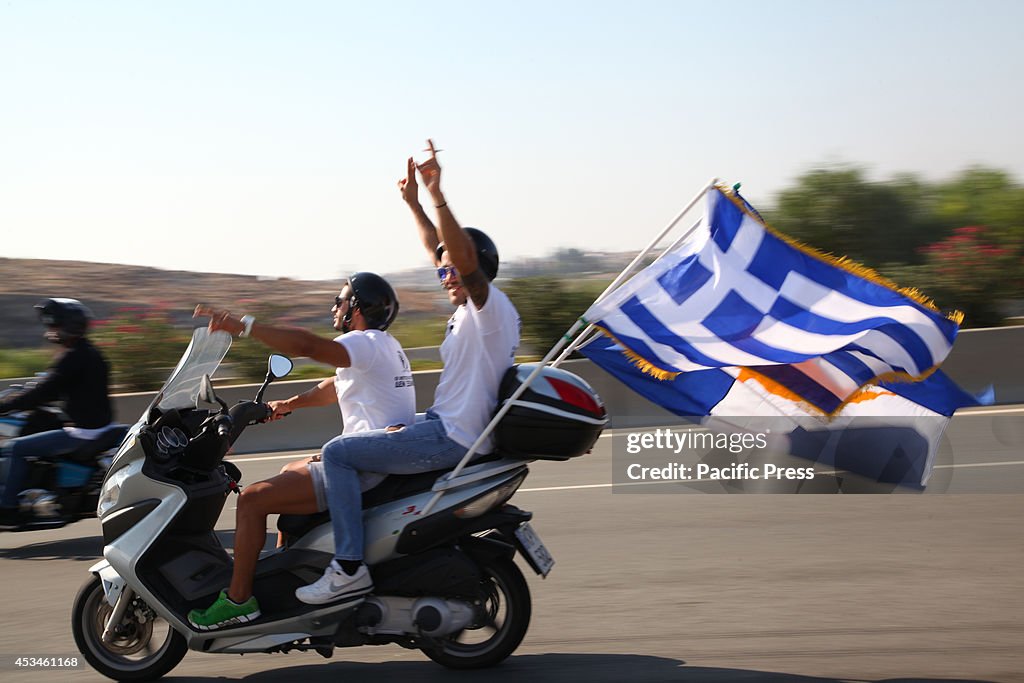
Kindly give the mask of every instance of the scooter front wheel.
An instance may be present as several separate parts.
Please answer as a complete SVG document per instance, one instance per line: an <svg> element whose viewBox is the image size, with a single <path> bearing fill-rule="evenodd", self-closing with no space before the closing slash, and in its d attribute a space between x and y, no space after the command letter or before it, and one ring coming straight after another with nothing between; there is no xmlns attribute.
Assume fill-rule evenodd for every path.
<svg viewBox="0 0 1024 683"><path fill-rule="evenodd" d="M173 669L187 653L186 639L157 616L137 597L126 613L120 624L115 626L115 635L111 642L103 642L102 635L114 609L105 598L100 578L91 575L76 595L72 616L72 628L75 641L84 658L101 674L118 681L146 681L159 678Z"/></svg>
<svg viewBox="0 0 1024 683"><path fill-rule="evenodd" d="M500 558L491 558L480 562L482 601L478 606L479 614L477 623L438 642L438 647L421 649L432 660L446 667L454 669L478 669L496 665L512 654L522 641L527 631L531 615L531 600L528 585L520 570L511 560Z"/></svg>

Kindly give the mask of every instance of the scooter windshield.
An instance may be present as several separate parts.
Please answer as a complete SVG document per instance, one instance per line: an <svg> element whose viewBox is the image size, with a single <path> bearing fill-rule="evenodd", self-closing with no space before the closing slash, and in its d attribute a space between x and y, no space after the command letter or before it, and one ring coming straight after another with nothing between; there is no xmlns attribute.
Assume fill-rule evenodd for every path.
<svg viewBox="0 0 1024 683"><path fill-rule="evenodd" d="M155 399L157 408L162 411L195 407L201 386L202 377L207 374L212 377L231 346L231 335L223 331L211 332L205 327L199 327L194 330L191 342L178 364Z"/></svg>

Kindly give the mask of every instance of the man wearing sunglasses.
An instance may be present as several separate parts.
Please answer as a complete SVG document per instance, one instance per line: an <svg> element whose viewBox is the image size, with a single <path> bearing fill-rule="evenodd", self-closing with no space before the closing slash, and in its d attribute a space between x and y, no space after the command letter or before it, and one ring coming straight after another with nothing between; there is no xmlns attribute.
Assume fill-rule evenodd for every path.
<svg viewBox="0 0 1024 683"><path fill-rule="evenodd" d="M463 229L456 220L440 188L440 169L432 141L428 141L430 158L418 168L413 159L408 159L406 177L399 181L400 192L416 218L421 240L433 261L443 288L456 310L449 320L441 354L444 364L432 407L427 412L425 420L398 430L379 430L344 436L327 444L323 450L324 469L328 479L330 494L328 501L334 532L336 555L319 581L296 590L296 596L305 603L320 604L346 599L352 600L371 592L374 584L363 561L364 538L359 497L359 473L370 470L396 474L409 474L455 467L484 429L494 412L501 378L512 364L519 342L520 318L509 298L491 283L499 270L496 245L481 231L473 228ZM417 168L437 211L438 227L427 217L418 199ZM494 446L489 438L480 447L480 456L490 453Z"/></svg>
<svg viewBox="0 0 1024 683"><path fill-rule="evenodd" d="M415 396L410 365L399 342L386 331L400 310L397 298L388 281L374 273L359 272L349 276L331 309L334 329L343 334L331 340L303 329L256 322L251 316L233 317L229 312L199 305L194 315L210 317L210 330L224 330L241 337L251 336L278 351L294 357L303 356L336 367L335 376L323 380L313 389L285 400L269 402L274 421L300 408L339 404L344 422L343 436L375 429L394 428L415 422ZM252 621L261 615L253 590L254 576L259 554L264 544L268 514L310 514L327 509L329 487L319 455L286 465L278 476L244 487L237 505L233 575L229 586L207 610L191 610L188 621L201 630L212 630L226 625ZM371 471L361 472L355 494L357 507L361 502L361 493L380 483L386 475Z"/></svg>

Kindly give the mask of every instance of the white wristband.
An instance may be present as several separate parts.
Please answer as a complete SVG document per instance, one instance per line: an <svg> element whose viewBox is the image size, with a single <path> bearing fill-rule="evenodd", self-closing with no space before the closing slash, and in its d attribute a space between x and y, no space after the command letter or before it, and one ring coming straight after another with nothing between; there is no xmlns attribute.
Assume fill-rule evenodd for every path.
<svg viewBox="0 0 1024 683"><path fill-rule="evenodd" d="M245 315L240 318L240 322L243 324L244 328L238 335L239 338L244 338L250 336L255 319L253 315Z"/></svg>

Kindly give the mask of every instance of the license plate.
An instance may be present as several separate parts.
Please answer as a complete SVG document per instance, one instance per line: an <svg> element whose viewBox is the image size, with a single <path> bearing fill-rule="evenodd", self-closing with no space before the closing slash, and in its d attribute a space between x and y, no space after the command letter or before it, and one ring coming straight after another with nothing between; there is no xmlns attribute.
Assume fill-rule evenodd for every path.
<svg viewBox="0 0 1024 683"><path fill-rule="evenodd" d="M524 522L515 531L515 535L533 567L541 576L546 577L555 563L552 557L536 533L529 524Z"/></svg>

